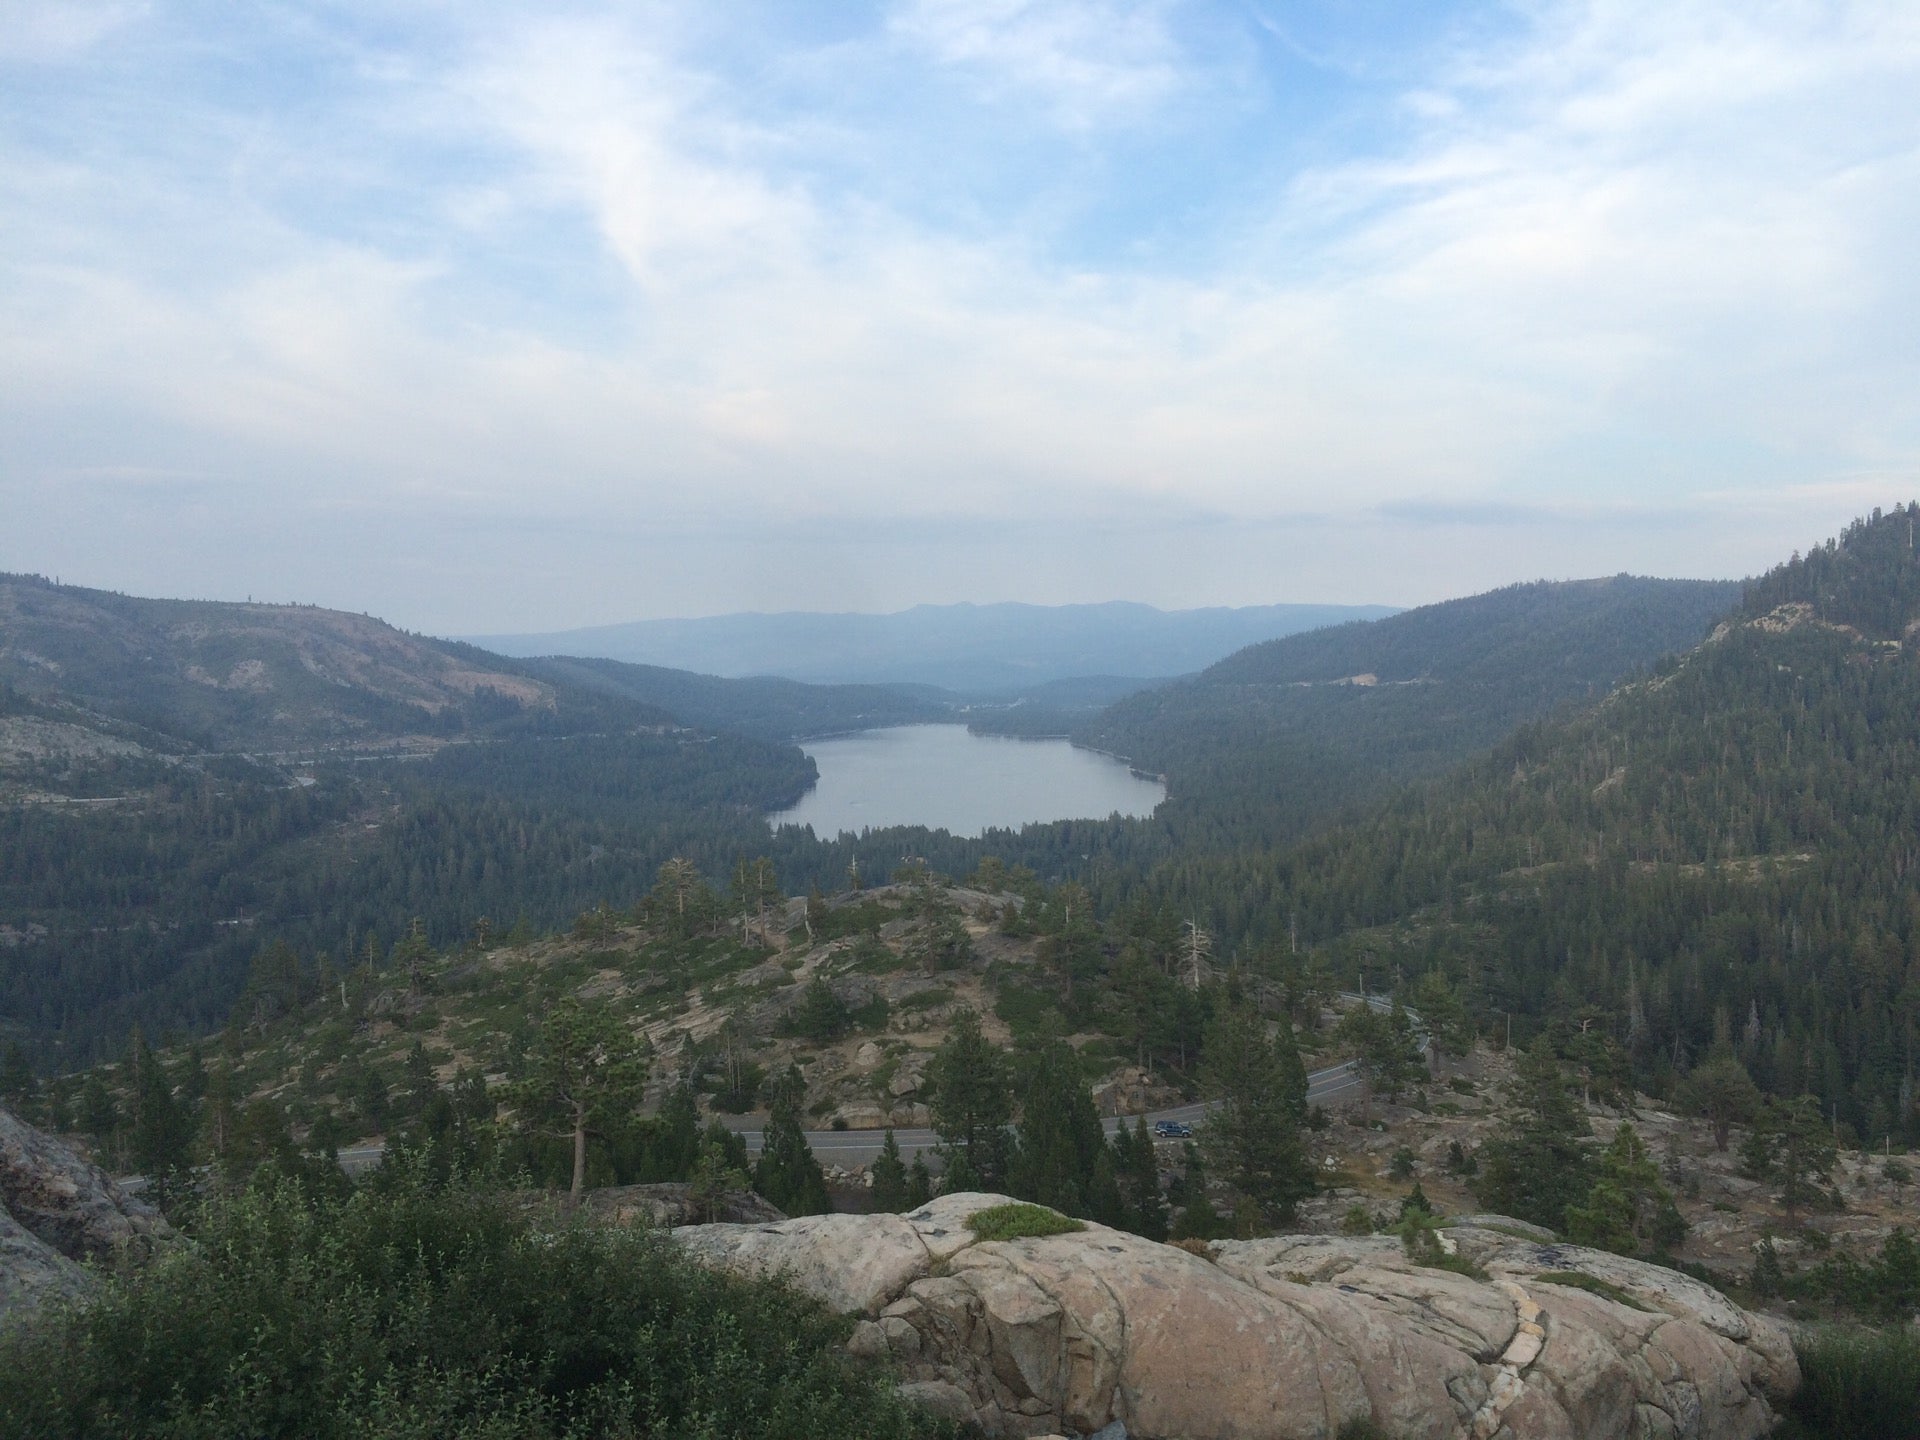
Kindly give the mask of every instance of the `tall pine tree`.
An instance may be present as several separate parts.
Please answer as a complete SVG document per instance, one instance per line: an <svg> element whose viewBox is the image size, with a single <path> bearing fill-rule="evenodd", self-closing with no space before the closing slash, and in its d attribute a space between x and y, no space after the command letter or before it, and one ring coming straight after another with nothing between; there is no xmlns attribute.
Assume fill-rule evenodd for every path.
<svg viewBox="0 0 1920 1440"><path fill-rule="evenodd" d="M1109 1223L1118 1222L1120 1207L1111 1158L1100 1120L1075 1051L1057 1039L1044 1046L1036 1058L1024 1096L1017 1143L1008 1167L1008 1188L1013 1195L1074 1215Z"/></svg>
<svg viewBox="0 0 1920 1440"><path fill-rule="evenodd" d="M1201 1140L1209 1161L1264 1225L1278 1225L1291 1219L1298 1202L1314 1194L1315 1183L1301 1133L1307 1085L1288 1022L1282 1021L1275 1036L1268 1037L1266 1022L1251 1003L1243 999L1224 1004L1207 1030L1202 1072L1219 1100L1203 1131Z"/></svg>
<svg viewBox="0 0 1920 1440"><path fill-rule="evenodd" d="M832 1207L821 1168L806 1139L802 1122L806 1085L797 1064L792 1065L770 1085L770 1114L761 1154L753 1169L754 1190L790 1216L829 1213Z"/></svg>
<svg viewBox="0 0 1920 1440"><path fill-rule="evenodd" d="M948 1191L981 1188L992 1190L1005 1183L1009 1138L1007 1129L1012 1117L1011 1089L1004 1052L985 1038L977 1013L963 1008L928 1067L926 1077L933 1127L940 1136Z"/></svg>

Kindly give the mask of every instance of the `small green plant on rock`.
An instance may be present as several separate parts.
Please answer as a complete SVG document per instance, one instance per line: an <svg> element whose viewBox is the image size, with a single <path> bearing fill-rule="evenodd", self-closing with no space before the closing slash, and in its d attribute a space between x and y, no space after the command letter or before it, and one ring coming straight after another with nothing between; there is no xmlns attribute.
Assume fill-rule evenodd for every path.
<svg viewBox="0 0 1920 1440"><path fill-rule="evenodd" d="M970 1216L967 1222L968 1227L981 1241L1006 1241L1021 1238L1037 1238L1083 1231L1087 1228L1083 1222L1042 1206L1020 1202L1014 1202L984 1209Z"/></svg>
<svg viewBox="0 0 1920 1440"><path fill-rule="evenodd" d="M1414 1264L1428 1268L1441 1269L1482 1281L1488 1280L1488 1273L1466 1256L1447 1251L1440 1238L1441 1220L1429 1211L1404 1207L1397 1229L1407 1256Z"/></svg>

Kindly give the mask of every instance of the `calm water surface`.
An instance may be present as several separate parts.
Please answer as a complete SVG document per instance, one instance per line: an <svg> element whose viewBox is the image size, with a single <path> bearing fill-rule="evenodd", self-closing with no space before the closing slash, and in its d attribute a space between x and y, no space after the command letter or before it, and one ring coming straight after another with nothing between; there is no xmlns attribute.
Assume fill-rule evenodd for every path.
<svg viewBox="0 0 1920 1440"><path fill-rule="evenodd" d="M1060 740L1020 740L970 734L963 725L923 725L881 729L801 744L816 761L821 778L795 808L768 816L770 825L810 825L823 840L841 832L900 825L922 825L962 836L978 836L988 829L1063 819L1149 815L1167 795L1162 783L1137 776L1123 763Z"/></svg>

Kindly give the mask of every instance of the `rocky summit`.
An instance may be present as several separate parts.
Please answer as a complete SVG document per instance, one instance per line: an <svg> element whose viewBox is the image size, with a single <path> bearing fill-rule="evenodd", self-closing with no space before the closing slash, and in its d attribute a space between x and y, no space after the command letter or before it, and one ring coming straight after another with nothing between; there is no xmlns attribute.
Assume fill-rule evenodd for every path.
<svg viewBox="0 0 1920 1440"><path fill-rule="evenodd" d="M72 1148L0 1109L0 1321L48 1300L77 1297L91 1287L91 1276L82 1263L145 1259L174 1232L153 1208L124 1193L107 1175Z"/></svg>
<svg viewBox="0 0 1920 1440"><path fill-rule="evenodd" d="M1485 1216L1440 1231L1433 1264L1415 1263L1397 1238L1294 1235L1214 1244L1203 1254L1090 1224L1077 1233L991 1242L977 1239L967 1221L1006 1197L960 1192L910 1214L822 1215L769 1224L683 1226L674 1237L701 1260L753 1275L779 1275L858 1322L849 1345L856 1355L897 1367L911 1396L1001 1437L1107 1433L1178 1440L1311 1440L1363 1422L1405 1440L1604 1440L1651 1437L1745 1440L1771 1429L1775 1406L1800 1379L1787 1333L1776 1321L1742 1310L1709 1286L1659 1266L1534 1238L1528 1227Z"/></svg>

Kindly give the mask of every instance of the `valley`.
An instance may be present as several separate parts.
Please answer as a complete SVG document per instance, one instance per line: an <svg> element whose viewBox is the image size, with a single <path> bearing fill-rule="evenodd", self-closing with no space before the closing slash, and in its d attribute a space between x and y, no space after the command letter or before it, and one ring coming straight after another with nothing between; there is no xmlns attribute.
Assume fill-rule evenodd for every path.
<svg viewBox="0 0 1920 1440"><path fill-rule="evenodd" d="M1671 1268L1787 1319L1897 1320L1920 1301L1910 1147L1920 1143L1920 883L1913 838L1920 833L1920 561L1906 509L1872 517L1742 587L1631 579L1526 586L1261 643L1192 677L1150 687L1063 686L1077 713L1041 701L973 709L926 687L723 678L594 658L511 659L323 610L138 601L8 576L0 592L0 1095L174 1209L266 1173L346 1195L416 1172L610 1217L907 1213L940 1195L1000 1194L1204 1256L1275 1233L1375 1245L1444 1271L1448 1226L1503 1225ZM1164 789L1114 759L1050 744L1140 791L1138 811L1003 824L856 796L878 823L831 820L834 746L915 745L890 772L990 804L980 772L940 769L925 744L1021 747L1056 723L1077 741L1165 771ZM1071 810L1037 769L1015 784L1020 802ZM974 1381L969 1423L1007 1426Z"/></svg>

